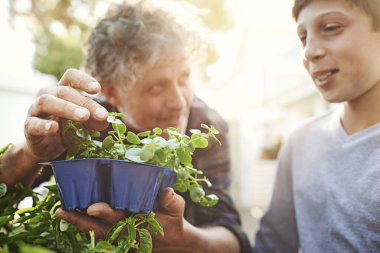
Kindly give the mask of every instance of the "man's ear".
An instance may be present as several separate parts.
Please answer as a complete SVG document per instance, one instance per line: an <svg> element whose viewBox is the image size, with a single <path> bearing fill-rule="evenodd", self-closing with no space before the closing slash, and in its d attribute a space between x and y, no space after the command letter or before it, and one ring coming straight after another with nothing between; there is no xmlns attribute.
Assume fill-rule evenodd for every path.
<svg viewBox="0 0 380 253"><path fill-rule="evenodd" d="M117 95L117 91L116 87L112 84L108 84L103 86L102 87L102 93L106 98L107 100L112 106L117 107L119 106L119 100Z"/></svg>

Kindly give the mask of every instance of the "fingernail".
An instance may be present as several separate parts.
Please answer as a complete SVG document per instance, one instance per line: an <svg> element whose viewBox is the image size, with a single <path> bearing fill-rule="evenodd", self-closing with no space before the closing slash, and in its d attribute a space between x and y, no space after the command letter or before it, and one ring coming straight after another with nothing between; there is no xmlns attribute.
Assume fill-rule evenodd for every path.
<svg viewBox="0 0 380 253"><path fill-rule="evenodd" d="M100 214L101 213L97 210L87 210L87 215L92 216L99 216Z"/></svg>
<svg viewBox="0 0 380 253"><path fill-rule="evenodd" d="M99 108L95 110L94 113L97 118L102 119L106 118L108 115L108 111L106 109L102 108Z"/></svg>
<svg viewBox="0 0 380 253"><path fill-rule="evenodd" d="M98 82L92 81L94 82L90 82L88 85L88 88L90 89L94 89L92 90L97 89L98 89L100 85Z"/></svg>
<svg viewBox="0 0 380 253"><path fill-rule="evenodd" d="M50 123L46 123L45 126L45 130L48 131L49 131L52 125L52 122L48 122Z"/></svg>
<svg viewBox="0 0 380 253"><path fill-rule="evenodd" d="M88 110L83 108L76 108L74 111L75 116L80 119L84 118L88 113Z"/></svg>
<svg viewBox="0 0 380 253"><path fill-rule="evenodd" d="M67 217L66 213L60 208L56 210L55 213L56 216L63 219L66 219Z"/></svg>

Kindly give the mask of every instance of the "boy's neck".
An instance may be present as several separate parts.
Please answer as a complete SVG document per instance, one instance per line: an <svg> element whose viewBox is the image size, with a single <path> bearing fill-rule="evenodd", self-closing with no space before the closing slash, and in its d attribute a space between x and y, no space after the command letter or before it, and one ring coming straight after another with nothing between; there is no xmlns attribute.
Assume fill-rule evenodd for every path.
<svg viewBox="0 0 380 253"><path fill-rule="evenodd" d="M343 112L341 116L342 125L348 135L351 135L367 128L371 126L380 122L380 85L376 85L373 89L353 101L347 102L344 103Z"/></svg>

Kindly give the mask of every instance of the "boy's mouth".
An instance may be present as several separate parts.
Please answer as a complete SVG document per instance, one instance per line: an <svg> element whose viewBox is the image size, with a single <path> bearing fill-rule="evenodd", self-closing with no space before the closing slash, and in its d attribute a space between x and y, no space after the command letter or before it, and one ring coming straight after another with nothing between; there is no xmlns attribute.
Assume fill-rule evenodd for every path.
<svg viewBox="0 0 380 253"><path fill-rule="evenodd" d="M339 71L336 69L333 70L323 71L318 71L313 73L312 76L318 83L322 83L327 80L327 79Z"/></svg>

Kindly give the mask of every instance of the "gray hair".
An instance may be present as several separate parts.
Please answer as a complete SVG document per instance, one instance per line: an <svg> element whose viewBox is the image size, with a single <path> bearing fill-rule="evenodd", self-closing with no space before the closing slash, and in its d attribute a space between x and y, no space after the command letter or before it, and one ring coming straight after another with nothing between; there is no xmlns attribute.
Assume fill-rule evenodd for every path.
<svg viewBox="0 0 380 253"><path fill-rule="evenodd" d="M87 57L85 61L85 69L103 85L109 83L113 83L119 85L127 85L131 87L135 84L137 70L143 70L153 66L162 55L179 52L183 51L187 57L199 56L203 57L210 45L202 35L205 30L197 16L189 13L190 9L186 9L188 15L179 17L179 12L171 10L162 6L155 6L152 4L158 0L150 2L143 0L133 4L126 2L111 6L106 15L96 26L92 31L87 46Z"/></svg>

